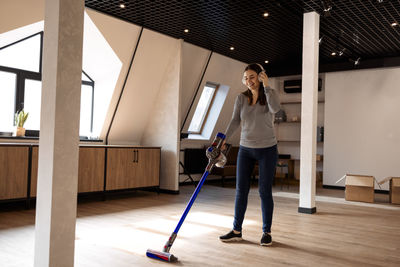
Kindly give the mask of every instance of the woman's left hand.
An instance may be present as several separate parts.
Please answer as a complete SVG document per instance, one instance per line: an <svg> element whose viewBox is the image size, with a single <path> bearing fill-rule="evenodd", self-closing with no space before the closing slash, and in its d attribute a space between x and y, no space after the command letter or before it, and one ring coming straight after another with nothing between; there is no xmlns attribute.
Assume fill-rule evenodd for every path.
<svg viewBox="0 0 400 267"><path fill-rule="evenodd" d="M259 77L262 82L264 87L268 87L269 83L269 79L266 73L264 72L266 71L263 71L259 73Z"/></svg>

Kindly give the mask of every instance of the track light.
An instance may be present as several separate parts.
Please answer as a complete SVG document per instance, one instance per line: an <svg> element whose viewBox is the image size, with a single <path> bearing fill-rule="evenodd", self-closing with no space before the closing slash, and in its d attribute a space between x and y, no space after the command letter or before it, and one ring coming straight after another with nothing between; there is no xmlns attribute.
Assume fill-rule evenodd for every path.
<svg viewBox="0 0 400 267"><path fill-rule="evenodd" d="M361 59L359 56L354 62L355 67L356 66L360 65L360 61Z"/></svg>
<svg viewBox="0 0 400 267"><path fill-rule="evenodd" d="M330 0L323 0L325 1L321 1L323 8L323 12L324 12L323 16L325 17L329 17L331 15L330 11L331 12L333 6L332 5L332 1Z"/></svg>
<svg viewBox="0 0 400 267"><path fill-rule="evenodd" d="M325 36L323 34L319 39L319 44L321 44Z"/></svg>

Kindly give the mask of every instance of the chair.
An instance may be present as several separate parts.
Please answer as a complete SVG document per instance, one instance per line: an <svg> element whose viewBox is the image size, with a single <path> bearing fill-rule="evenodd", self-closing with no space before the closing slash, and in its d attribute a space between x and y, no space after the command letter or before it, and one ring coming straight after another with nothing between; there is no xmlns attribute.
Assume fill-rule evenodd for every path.
<svg viewBox="0 0 400 267"><path fill-rule="evenodd" d="M287 162L283 161L278 161L276 167L279 168L280 168L280 173L282 174L284 173L284 177L281 177L287 181L287 186L289 190L289 166ZM281 189L283 189L283 181L281 184ZM286 172L284 172L284 167L285 169L286 167ZM275 179L277 176L275 171L275 173Z"/></svg>

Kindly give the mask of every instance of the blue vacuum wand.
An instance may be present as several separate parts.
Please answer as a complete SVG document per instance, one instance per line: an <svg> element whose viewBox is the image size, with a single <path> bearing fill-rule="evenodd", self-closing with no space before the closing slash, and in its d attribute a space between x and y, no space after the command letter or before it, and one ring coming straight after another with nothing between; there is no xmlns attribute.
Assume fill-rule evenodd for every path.
<svg viewBox="0 0 400 267"><path fill-rule="evenodd" d="M147 250L146 254L148 257L164 261L171 262L177 261L177 259L174 255L169 252L177 236L177 234L185 219L197 196L208 175L211 171L215 164L218 167L223 167L226 162L226 156L222 153L221 148L224 141L226 137L223 133L218 133L214 139L213 144L206 150L206 155L209 161L204 173L191 197L181 218L175 229L164 246L162 252L149 249Z"/></svg>

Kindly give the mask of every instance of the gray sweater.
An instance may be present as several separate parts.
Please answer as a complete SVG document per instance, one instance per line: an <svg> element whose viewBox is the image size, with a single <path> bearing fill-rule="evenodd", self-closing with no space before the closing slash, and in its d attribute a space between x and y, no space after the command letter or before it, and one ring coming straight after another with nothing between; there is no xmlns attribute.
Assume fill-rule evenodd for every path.
<svg viewBox="0 0 400 267"><path fill-rule="evenodd" d="M275 136L273 120L273 114L279 111L280 107L279 95L278 91L268 87L263 88L266 95L267 104L262 106L258 102L254 105L249 105L248 102L247 97L241 93L241 94L236 97L232 118L225 132L228 140L239 126L242 122L241 129L240 145L251 148L261 148L270 147L278 143Z"/></svg>

